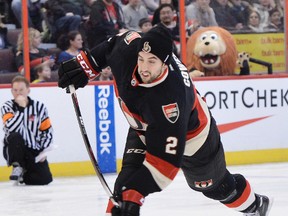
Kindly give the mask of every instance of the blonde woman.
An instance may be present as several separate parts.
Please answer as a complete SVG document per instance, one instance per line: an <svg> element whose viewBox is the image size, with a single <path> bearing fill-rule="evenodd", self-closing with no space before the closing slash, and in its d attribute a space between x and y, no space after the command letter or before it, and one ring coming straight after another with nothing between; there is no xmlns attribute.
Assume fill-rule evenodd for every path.
<svg viewBox="0 0 288 216"><path fill-rule="evenodd" d="M30 67L30 81L34 81L36 73L35 72L35 67L39 65L44 62L48 62L47 63L51 68L54 64L55 60L48 55L47 51L39 47L41 43L41 36L39 31L33 28L29 28L29 47ZM16 61L16 65L18 69L18 70L23 76L24 72L24 68L23 49L23 35L22 31L19 35L17 43Z"/></svg>

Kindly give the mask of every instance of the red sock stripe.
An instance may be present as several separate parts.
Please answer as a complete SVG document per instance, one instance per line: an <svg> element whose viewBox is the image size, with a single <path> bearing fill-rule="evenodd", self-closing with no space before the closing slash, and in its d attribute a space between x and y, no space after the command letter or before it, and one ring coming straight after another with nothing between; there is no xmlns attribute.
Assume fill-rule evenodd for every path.
<svg viewBox="0 0 288 216"><path fill-rule="evenodd" d="M228 207L231 208L236 208L240 206L241 205L246 202L251 192L251 188L249 183L250 182L246 181L246 186L242 194L237 200L232 203L228 204L224 204Z"/></svg>
<svg viewBox="0 0 288 216"><path fill-rule="evenodd" d="M143 205L144 201L144 196L137 191L135 190L130 189L130 190L125 191L122 193L122 197L123 201L128 201L136 203L140 205L141 206Z"/></svg>

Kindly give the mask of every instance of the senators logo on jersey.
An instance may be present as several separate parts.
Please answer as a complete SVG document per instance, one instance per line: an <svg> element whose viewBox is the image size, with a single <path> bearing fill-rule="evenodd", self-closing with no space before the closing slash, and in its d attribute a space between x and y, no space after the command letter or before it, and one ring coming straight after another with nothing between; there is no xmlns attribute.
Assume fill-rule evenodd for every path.
<svg viewBox="0 0 288 216"><path fill-rule="evenodd" d="M141 38L140 34L136 32L131 32L127 34L124 39L125 42L128 46L134 39L138 38Z"/></svg>
<svg viewBox="0 0 288 216"><path fill-rule="evenodd" d="M164 115L169 122L174 123L178 120L179 115L179 111L178 104L176 103L172 103L174 104L170 104L163 106L162 107L162 108Z"/></svg>

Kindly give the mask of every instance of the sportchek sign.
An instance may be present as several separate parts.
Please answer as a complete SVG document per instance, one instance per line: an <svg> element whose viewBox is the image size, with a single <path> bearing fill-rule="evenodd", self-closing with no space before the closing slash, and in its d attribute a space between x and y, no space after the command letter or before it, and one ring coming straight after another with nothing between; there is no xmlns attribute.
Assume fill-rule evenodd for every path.
<svg viewBox="0 0 288 216"><path fill-rule="evenodd" d="M219 129L222 134L222 141L226 151L239 151L261 149L288 148L286 127L288 123L288 78L283 77L263 76L238 77L238 79L208 80L199 80L194 83L196 87L203 97L204 96L211 111L216 120Z"/></svg>

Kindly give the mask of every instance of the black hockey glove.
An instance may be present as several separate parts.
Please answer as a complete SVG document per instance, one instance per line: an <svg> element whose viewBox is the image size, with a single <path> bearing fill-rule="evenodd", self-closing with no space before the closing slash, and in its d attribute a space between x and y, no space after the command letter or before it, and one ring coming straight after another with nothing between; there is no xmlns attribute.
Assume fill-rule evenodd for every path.
<svg viewBox="0 0 288 216"><path fill-rule="evenodd" d="M122 192L118 193L119 191L116 190L114 194L116 194L114 196L120 205L120 207L118 206L119 207L114 206L111 210L112 216L139 216L140 214L140 208L142 205L145 199L143 195L135 190L131 189L130 190L124 189L126 187L122 187L124 190Z"/></svg>
<svg viewBox="0 0 288 216"><path fill-rule="evenodd" d="M82 88L87 85L89 79L93 79L100 73L96 71L99 70L95 61L91 55L86 51L81 51L77 56L77 57L67 61L63 62L60 66L58 72L59 77L58 86L62 88L65 88L72 84L74 85L75 89L82 87L80 88Z"/></svg>
<svg viewBox="0 0 288 216"><path fill-rule="evenodd" d="M140 205L137 204L133 202L125 201L123 202L122 203L121 208L117 207L114 206L112 209L112 216L139 216L140 214Z"/></svg>

